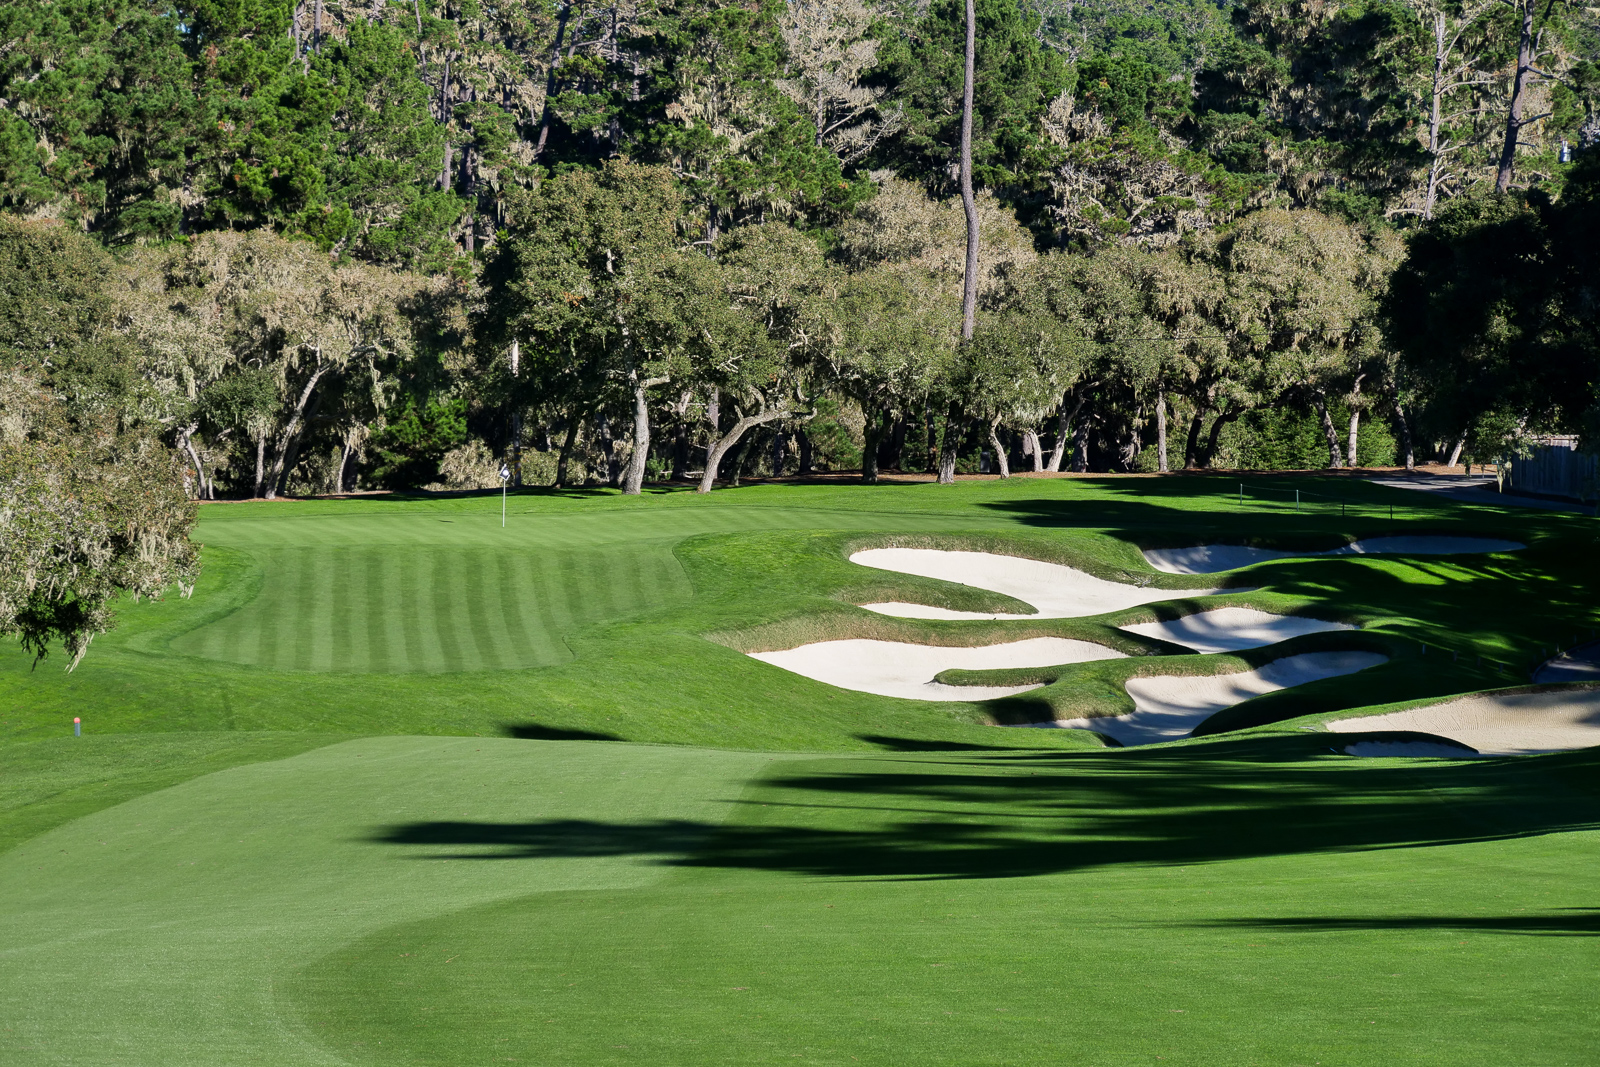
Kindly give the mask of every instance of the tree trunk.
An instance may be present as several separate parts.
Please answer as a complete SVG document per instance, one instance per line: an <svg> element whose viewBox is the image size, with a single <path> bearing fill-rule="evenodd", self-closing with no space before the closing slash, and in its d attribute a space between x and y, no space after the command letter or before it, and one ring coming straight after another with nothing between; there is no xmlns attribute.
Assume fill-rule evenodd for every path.
<svg viewBox="0 0 1600 1067"><path fill-rule="evenodd" d="M551 100L555 92L557 70L561 56L561 47L571 13L572 3L566 3L559 10L556 34L550 55L545 97L536 143L532 154L535 162L540 158L545 148L550 127L552 112Z"/></svg>
<svg viewBox="0 0 1600 1067"><path fill-rule="evenodd" d="M1044 461L1041 442L1036 429L1025 430L1023 449L1024 454L1032 457L1032 468L1035 473L1044 472Z"/></svg>
<svg viewBox="0 0 1600 1067"><path fill-rule="evenodd" d="M1405 468L1408 472L1415 470L1415 454L1412 434L1409 421L1396 389L1392 401L1400 431Z"/></svg>
<svg viewBox="0 0 1600 1067"><path fill-rule="evenodd" d="M864 484L876 484L878 477L878 453L882 434L881 425L883 417L881 412L871 409L864 409L863 446L862 452L861 475Z"/></svg>
<svg viewBox="0 0 1600 1067"><path fill-rule="evenodd" d="M194 467L196 474L195 499L200 499L205 496L206 476L202 462L193 446L192 435L198 428L198 424L192 424L179 430L178 435L182 447L187 453Z"/></svg>
<svg viewBox="0 0 1600 1067"><path fill-rule="evenodd" d="M1238 409L1219 414L1212 424L1201 460L1201 467L1210 468L1212 464L1219 445L1221 431L1224 427L1242 416L1244 409Z"/></svg>
<svg viewBox="0 0 1600 1067"><path fill-rule="evenodd" d="M1001 479L1008 479L1010 475L1009 463L1006 449L1001 444L997 431L999 423L999 416L990 420L988 427L988 438L995 457L995 464Z"/></svg>
<svg viewBox="0 0 1600 1067"><path fill-rule="evenodd" d="M1139 455L1142 450L1142 430L1143 412L1142 407L1136 409L1133 417L1130 421L1128 439L1122 448L1121 463L1124 473L1135 471Z"/></svg>
<svg viewBox="0 0 1600 1067"><path fill-rule="evenodd" d="M1450 452L1446 466L1453 467L1457 465L1461 456L1466 438L1466 431L1462 431L1456 439Z"/></svg>
<svg viewBox="0 0 1600 1067"><path fill-rule="evenodd" d="M1324 395L1319 391L1312 391L1311 402L1318 415L1329 453L1328 469L1342 469L1343 459L1340 452L1338 436Z"/></svg>
<svg viewBox="0 0 1600 1067"><path fill-rule="evenodd" d="M685 389L680 394L678 401L673 405L674 429L671 479L675 481L686 480L687 474L689 439L689 428L686 416L694 395L693 390Z"/></svg>
<svg viewBox="0 0 1600 1067"><path fill-rule="evenodd" d="M880 449L880 468L892 471L900 471L902 467L902 460L907 429L907 421L903 418L888 419L886 415L886 420L889 424L884 445Z"/></svg>
<svg viewBox="0 0 1600 1067"><path fill-rule="evenodd" d="M1358 438L1360 414L1359 404L1362 382L1366 374L1358 374L1354 381L1351 394L1351 410L1347 446L1347 463L1350 468L1356 468L1358 464Z"/></svg>
<svg viewBox="0 0 1600 1067"><path fill-rule="evenodd" d="M979 226L972 181L972 139L976 25L974 0L965 0L966 29L965 46L965 66L960 141L959 179L967 231L966 255L963 288L962 339L969 342L974 335L979 243Z"/></svg>
<svg viewBox="0 0 1600 1067"><path fill-rule="evenodd" d="M253 499L260 499L263 493L266 432L262 431L256 438L255 473L253 491Z"/></svg>
<svg viewBox="0 0 1600 1067"><path fill-rule="evenodd" d="M1168 442L1167 409L1165 398L1164 387L1158 387L1156 406L1158 437L1158 471L1162 473L1169 473L1168 454Z"/></svg>
<svg viewBox="0 0 1600 1067"><path fill-rule="evenodd" d="M1197 402L1195 410L1191 419L1186 443L1184 469L1189 470L1196 469L1199 457L1199 445L1204 417L1210 410L1204 405Z"/></svg>
<svg viewBox="0 0 1600 1067"><path fill-rule="evenodd" d="M568 482L568 476L570 460L584 416L583 412L576 412L569 420L566 434L558 456L557 466L554 483L555 488L564 487Z"/></svg>
<svg viewBox="0 0 1600 1067"><path fill-rule="evenodd" d="M1087 398L1087 386L1064 394L1056 431L1056 438L1048 465L1048 470L1052 472L1060 472L1066 453L1067 443L1071 436L1076 420ZM1066 401L1073 396L1075 391L1078 395L1069 413Z"/></svg>
<svg viewBox="0 0 1600 1067"><path fill-rule="evenodd" d="M719 465L728 451L738 444L748 431L758 426L792 416L792 412L786 406L749 416L741 416L727 434L719 438L714 437L708 451L707 465L697 489L698 493L709 493L713 489Z"/></svg>
<svg viewBox="0 0 1600 1067"><path fill-rule="evenodd" d="M964 413L959 403L952 403L947 411L946 424L941 444L938 468L937 484L954 484L956 462L965 432L965 422Z"/></svg>
<svg viewBox="0 0 1600 1067"><path fill-rule="evenodd" d="M809 436L803 428L797 427L795 432L798 449L798 468L797 475L806 476L813 473L813 447Z"/></svg>
<svg viewBox="0 0 1600 1067"><path fill-rule="evenodd" d="M707 468L711 469L710 451L721 434L720 421L720 395L718 387L712 387L708 399L705 412L705 416L709 429L706 447L707 451Z"/></svg>
<svg viewBox="0 0 1600 1067"><path fill-rule="evenodd" d="M1533 26L1535 0L1517 0L1516 5L1520 15L1520 28L1517 66L1508 111L1505 136L1497 170L1495 186L1497 192L1503 193L1508 190L1514 174L1516 150L1520 139L1520 133L1526 124L1523 116L1527 100L1527 82L1532 71L1534 40Z"/></svg>
<svg viewBox="0 0 1600 1067"><path fill-rule="evenodd" d="M776 478L782 476L784 463L787 451L787 435L781 428L774 434L771 457L772 475Z"/></svg>
<svg viewBox="0 0 1600 1067"><path fill-rule="evenodd" d="M1076 473L1088 473L1088 458L1089 436L1091 418L1087 415L1081 415L1075 420L1074 441L1074 456L1072 470Z"/></svg>
<svg viewBox="0 0 1600 1067"><path fill-rule="evenodd" d="M1443 162L1441 151L1442 109L1447 51L1446 40L1446 15L1442 12L1437 12L1434 24L1435 51L1431 90L1431 104L1428 128L1428 148L1430 163L1423 213L1424 220L1431 220L1436 206L1438 189L1441 178Z"/></svg>
<svg viewBox="0 0 1600 1067"><path fill-rule="evenodd" d="M597 419L597 442L603 455L606 472L606 484L615 488L619 479L619 469L615 454L614 440L607 417L602 414Z"/></svg>
<svg viewBox="0 0 1600 1067"><path fill-rule="evenodd" d="M302 389L289 423L281 438L272 470L266 485L266 499L274 499L281 490L280 482L287 477L286 463L291 449L297 441L304 411L318 382L328 369L326 365L319 365Z"/></svg>
<svg viewBox="0 0 1600 1067"><path fill-rule="evenodd" d="M636 377L633 384L634 416L634 447L628 466L623 485L623 495L640 495L647 466L651 434L647 390L669 382L667 377L659 377L640 380Z"/></svg>
<svg viewBox="0 0 1600 1067"><path fill-rule="evenodd" d="M324 7L323 0L316 0L314 7L314 23L313 46L315 51L320 55L322 51L323 27L323 17Z"/></svg>
<svg viewBox="0 0 1600 1067"><path fill-rule="evenodd" d="M341 493L346 492L348 466L353 450L354 429L350 429L346 434L341 446L340 462L337 473L336 492Z"/></svg>

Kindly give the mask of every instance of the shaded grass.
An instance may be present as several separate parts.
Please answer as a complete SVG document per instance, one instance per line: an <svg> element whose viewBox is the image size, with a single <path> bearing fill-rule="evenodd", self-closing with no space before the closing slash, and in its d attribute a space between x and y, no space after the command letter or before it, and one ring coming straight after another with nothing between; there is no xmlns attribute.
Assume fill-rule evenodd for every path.
<svg viewBox="0 0 1600 1067"><path fill-rule="evenodd" d="M309 967L287 989L330 1048L358 1063L461 1064L497 1061L581 1063L1136 1063L1163 1057L1189 1063L1587 1063L1589 985L1600 971L1590 938L1599 932L1587 874L1600 841L1594 755L1459 763L1316 758L1316 739L1301 735L1138 751L833 758L779 763L744 793L734 817L677 860L678 877L632 891L529 896L384 929ZM695 838L706 828L680 821L616 824L586 820L444 822L390 825L377 837L419 862L512 866L574 856L628 855Z"/></svg>

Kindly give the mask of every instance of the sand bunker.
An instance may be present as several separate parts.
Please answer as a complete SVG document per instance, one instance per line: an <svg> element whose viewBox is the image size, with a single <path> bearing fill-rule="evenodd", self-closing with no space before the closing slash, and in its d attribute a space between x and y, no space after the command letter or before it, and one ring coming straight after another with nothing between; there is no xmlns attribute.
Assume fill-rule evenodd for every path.
<svg viewBox="0 0 1600 1067"><path fill-rule="evenodd" d="M866 566L942 580L1002 593L1038 608L1038 615L1022 615L969 612L898 602L866 604L861 607L883 614L910 618L991 620L1069 618L1091 616L1154 602L1210 595L1221 591L1213 588L1185 590L1157 589L1107 581L1058 564L996 554L976 552L894 548L864 550L851 555L851 561Z"/></svg>
<svg viewBox="0 0 1600 1067"><path fill-rule="evenodd" d="M939 701L983 701L1040 688L1037 684L1018 686L951 686L932 681L939 672L954 669L976 670L1046 666L1125 657L1122 653L1091 642L1049 637L978 647L928 646L876 640L856 639L814 643L787 650L749 654L754 658L837 687L886 696Z"/></svg>
<svg viewBox="0 0 1600 1067"><path fill-rule="evenodd" d="M1363 539L1338 549L1319 552L1294 552L1230 545L1209 545L1186 548L1145 550L1143 554L1153 568L1169 573L1182 574L1216 573L1266 561L1294 557L1382 554L1413 555L1438 555L1509 552L1526 548L1524 544L1502 539L1446 536L1394 536Z"/></svg>
<svg viewBox="0 0 1600 1067"><path fill-rule="evenodd" d="M1465 744L1485 755L1513 755L1578 749L1600 745L1600 688L1531 693L1489 694L1467 697L1435 705L1386 714L1328 722L1328 730L1344 733L1377 730L1410 730L1438 735Z"/></svg>
<svg viewBox="0 0 1600 1067"><path fill-rule="evenodd" d="M1187 737L1194 728L1217 711L1270 692L1331 677L1353 673L1386 662L1386 655L1362 652L1326 652L1283 657L1255 671L1215 676L1160 676L1129 679L1124 685L1137 710L1132 714L1110 717L1080 718L1033 725L1092 730L1130 747Z"/></svg>
<svg viewBox="0 0 1600 1067"><path fill-rule="evenodd" d="M1182 645L1201 653L1230 651L1263 646L1310 633L1357 629L1349 624L1292 616L1282 616L1243 607L1224 607L1190 615L1175 620L1120 626L1125 631Z"/></svg>

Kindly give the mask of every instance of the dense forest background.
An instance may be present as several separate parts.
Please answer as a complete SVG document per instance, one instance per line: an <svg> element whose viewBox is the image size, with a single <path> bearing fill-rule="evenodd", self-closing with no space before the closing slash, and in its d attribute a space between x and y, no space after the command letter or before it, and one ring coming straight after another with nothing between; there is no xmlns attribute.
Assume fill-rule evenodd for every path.
<svg viewBox="0 0 1600 1067"><path fill-rule="evenodd" d="M0 336L13 439L78 433L125 457L146 437L169 450L189 496L499 486L502 463L520 484L601 484L831 470L932 470L946 452L959 470L1343 466L1502 458L1542 433L1596 429L1595 241L1600 200L1600 13L1554 0L978 0L973 158L982 234L979 330L969 343L957 333L966 223L955 195L965 9L953 0L503 0L195 0L46 0L0 7Z"/></svg>

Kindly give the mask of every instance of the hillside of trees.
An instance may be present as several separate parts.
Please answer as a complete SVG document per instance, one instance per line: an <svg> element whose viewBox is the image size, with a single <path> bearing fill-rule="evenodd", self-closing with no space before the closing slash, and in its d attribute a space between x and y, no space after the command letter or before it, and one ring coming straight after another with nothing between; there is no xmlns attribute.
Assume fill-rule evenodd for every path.
<svg viewBox="0 0 1600 1067"><path fill-rule="evenodd" d="M1599 434L1596 239L1600 223L1600 14L1554 0L977 0L972 160L980 238L976 329L961 337L967 220L956 192L966 7L952 0L372 0L60 0L0 7L0 440L13 470L42 471L39 449L68 439L177 488L177 500L143 501L150 536L169 539L181 499L499 485L502 463L520 485L618 485L832 471L975 469L1113 471L1493 462L1542 432ZM167 579L193 565L175 546Z"/></svg>

